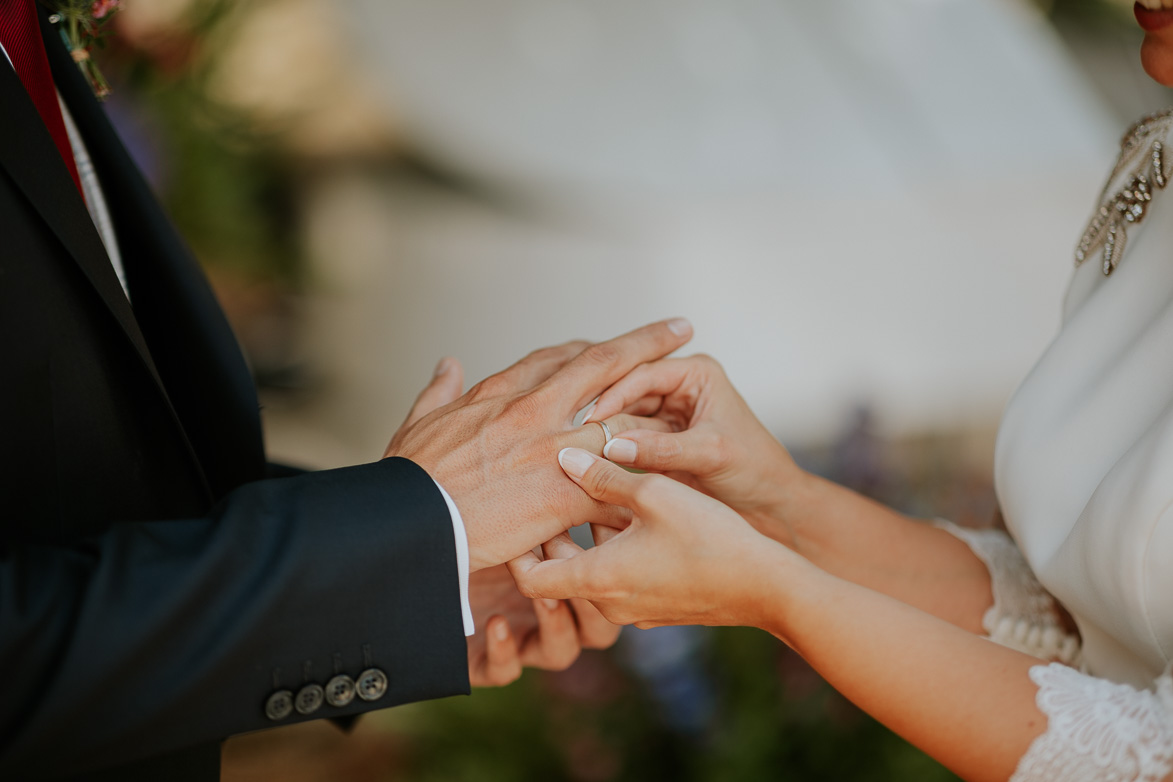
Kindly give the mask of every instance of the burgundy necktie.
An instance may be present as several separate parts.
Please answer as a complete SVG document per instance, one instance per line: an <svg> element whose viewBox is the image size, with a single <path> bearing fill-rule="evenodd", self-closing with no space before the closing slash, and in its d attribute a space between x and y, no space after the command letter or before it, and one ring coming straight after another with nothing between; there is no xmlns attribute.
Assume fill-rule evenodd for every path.
<svg viewBox="0 0 1173 782"><path fill-rule="evenodd" d="M83 192L71 145L65 127L40 30L34 0L0 0L0 40L8 54L20 79L24 85L57 147L80 193ZM0 54L0 67L7 67L3 62Z"/></svg>

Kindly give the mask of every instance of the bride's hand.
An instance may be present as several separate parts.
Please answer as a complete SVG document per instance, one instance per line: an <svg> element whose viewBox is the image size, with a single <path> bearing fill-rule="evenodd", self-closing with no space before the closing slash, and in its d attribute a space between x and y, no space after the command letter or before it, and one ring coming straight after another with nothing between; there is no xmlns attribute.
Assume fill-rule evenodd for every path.
<svg viewBox="0 0 1173 782"><path fill-rule="evenodd" d="M564 470L592 498L631 509L632 524L606 541L584 552L565 533L544 546L544 562L531 552L509 563L521 592L530 597L563 598L580 597L591 601L610 622L648 627L670 624L739 625L765 626L771 614L763 588L782 567L812 567L794 553L755 531L743 518L719 502L662 475L634 475L582 449L566 448L558 456Z"/></svg>
<svg viewBox="0 0 1173 782"><path fill-rule="evenodd" d="M640 429L621 432L608 445L604 455L617 464L667 474L723 502L770 535L785 539L776 522L784 516L783 508L805 473L795 464L786 450L761 424L728 379L719 363L710 357L701 355L678 359L664 359L638 367L602 394L591 413L591 420L599 420L622 412L652 417L670 429L670 433Z"/></svg>

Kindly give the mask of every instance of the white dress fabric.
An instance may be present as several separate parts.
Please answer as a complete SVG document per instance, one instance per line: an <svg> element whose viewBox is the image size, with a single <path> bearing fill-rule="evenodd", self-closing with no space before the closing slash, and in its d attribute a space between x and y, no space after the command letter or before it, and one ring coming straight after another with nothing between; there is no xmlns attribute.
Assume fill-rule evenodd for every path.
<svg viewBox="0 0 1173 782"><path fill-rule="evenodd" d="M994 471L998 496L1013 542L999 532L973 532L941 524L966 542L990 568L996 601L983 622L991 639L1050 661L1030 669L1039 707L1049 724L1021 760L1011 782L1114 780L1120 782L1161 782L1173 772L1173 555L1173 192L1164 191L1173 156L1164 161L1163 148L1173 142L1173 116L1147 118L1140 138L1126 134L1121 156L1105 190L1106 207L1081 244L1086 260L1077 267L1064 302L1063 327L1009 404L999 434ZM1064 606L1078 625L1081 646L1062 632L1049 595ZM1104 274L1105 258L1113 272Z"/></svg>

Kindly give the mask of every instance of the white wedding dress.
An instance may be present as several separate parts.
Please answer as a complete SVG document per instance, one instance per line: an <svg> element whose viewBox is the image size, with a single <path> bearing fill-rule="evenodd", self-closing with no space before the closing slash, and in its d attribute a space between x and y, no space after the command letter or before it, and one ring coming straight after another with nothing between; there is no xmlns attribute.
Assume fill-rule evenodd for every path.
<svg viewBox="0 0 1173 782"><path fill-rule="evenodd" d="M1066 296L1062 329L1009 403L1000 429L996 455L996 490L1012 540L1000 532L964 530L941 524L967 542L991 570L996 602L983 621L991 639L1050 661L1030 669L1031 678L1039 688L1036 702L1049 723L1020 762L1011 782L1108 780L1158 782L1173 772L1173 536L1173 188L1165 188L1173 166L1173 113L1143 119L1124 139L1121 154L1093 220L1077 251L1078 265ZM1066 636L1053 609L1053 598L1066 608L1078 626L1080 638Z"/></svg>

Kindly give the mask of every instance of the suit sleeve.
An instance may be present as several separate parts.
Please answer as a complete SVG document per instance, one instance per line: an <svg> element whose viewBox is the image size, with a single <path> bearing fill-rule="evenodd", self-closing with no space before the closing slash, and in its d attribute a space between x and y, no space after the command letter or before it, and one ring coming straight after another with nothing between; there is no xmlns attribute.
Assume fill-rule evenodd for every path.
<svg viewBox="0 0 1173 782"><path fill-rule="evenodd" d="M431 478L411 461L393 458L367 465L260 481L236 489L205 518L117 524L107 533L70 547L11 546L0 559L0 665L11 674L0 704L0 778L75 774L278 724L323 717L341 717L398 704L468 692L466 645L462 623L452 524L444 500ZM372 667L386 674L386 692L372 702L356 697L343 708L325 703L307 716L294 712L276 723L266 716L266 703L275 690L296 693L307 684L324 685L338 673L355 679Z"/></svg>

